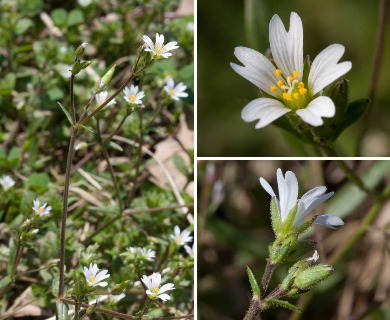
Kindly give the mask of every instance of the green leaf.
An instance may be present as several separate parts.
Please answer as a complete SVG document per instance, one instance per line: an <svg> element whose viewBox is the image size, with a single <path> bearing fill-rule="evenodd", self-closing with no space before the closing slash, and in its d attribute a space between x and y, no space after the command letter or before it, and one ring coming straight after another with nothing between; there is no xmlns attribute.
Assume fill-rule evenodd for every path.
<svg viewBox="0 0 390 320"><path fill-rule="evenodd" d="M69 123L73 126L72 118L70 114L64 106L59 102L57 102L60 107L65 114L68 119Z"/></svg>
<svg viewBox="0 0 390 320"><path fill-rule="evenodd" d="M286 301L282 300L273 299L271 300L266 300L265 302L268 308L273 308L279 307L294 311L301 312L301 311L299 308L292 304Z"/></svg>
<svg viewBox="0 0 390 320"><path fill-rule="evenodd" d="M12 282L12 279L8 276L6 276L6 277L0 280L0 289L8 285Z"/></svg>
<svg viewBox="0 0 390 320"><path fill-rule="evenodd" d="M123 150L121 146L116 143L112 141L109 141L108 144L108 146L116 150L123 152Z"/></svg>
<svg viewBox="0 0 390 320"><path fill-rule="evenodd" d="M92 133L95 133L94 129L88 126L83 125L79 124L75 127L79 129L82 128Z"/></svg>
<svg viewBox="0 0 390 320"><path fill-rule="evenodd" d="M175 166L183 175L187 176L189 174L187 168L186 164L184 160L181 156L177 155L175 155L172 160Z"/></svg>
<svg viewBox="0 0 390 320"><path fill-rule="evenodd" d="M19 19L15 26L15 33L18 35L20 35L24 33L32 26L33 26L33 22L31 19L25 18Z"/></svg>
<svg viewBox="0 0 390 320"><path fill-rule="evenodd" d="M45 173L32 173L29 177L27 181L26 180L25 185L31 189L36 191L40 193L42 193L48 190L48 184L50 183L50 179L48 175Z"/></svg>
<svg viewBox="0 0 390 320"><path fill-rule="evenodd" d="M269 17L268 13L267 2L263 0L245 0L244 4L245 24L246 33L250 46L263 52L268 49L268 25Z"/></svg>
<svg viewBox="0 0 390 320"><path fill-rule="evenodd" d="M15 87L16 81L16 75L13 73L8 73L0 82L0 95L6 96L11 94Z"/></svg>
<svg viewBox="0 0 390 320"><path fill-rule="evenodd" d="M57 319L60 320L68 320L68 306L64 303L63 302L58 300L56 304L57 310Z"/></svg>
<svg viewBox="0 0 390 320"><path fill-rule="evenodd" d="M253 298L260 298L261 296L261 290L259 286L253 273L249 267L247 267L247 272L248 276L252 291Z"/></svg>
<svg viewBox="0 0 390 320"><path fill-rule="evenodd" d="M60 8L52 11L51 16L52 19L55 25L60 26L60 27L65 25L67 20L67 11L64 9Z"/></svg>
<svg viewBox="0 0 390 320"><path fill-rule="evenodd" d="M20 156L20 149L17 147L13 147L10 151L8 155L8 161L11 166L17 166L19 162Z"/></svg>
<svg viewBox="0 0 390 320"><path fill-rule="evenodd" d="M71 11L70 12L68 16L67 23L68 27L69 26L75 25L83 22L84 20L83 12L78 9L75 9Z"/></svg>

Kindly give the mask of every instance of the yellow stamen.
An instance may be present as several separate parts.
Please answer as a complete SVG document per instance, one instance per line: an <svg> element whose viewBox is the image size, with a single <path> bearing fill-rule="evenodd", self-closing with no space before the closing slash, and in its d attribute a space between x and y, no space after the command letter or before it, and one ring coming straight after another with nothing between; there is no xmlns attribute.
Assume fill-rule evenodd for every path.
<svg viewBox="0 0 390 320"><path fill-rule="evenodd" d="M129 98L130 101L134 102L136 98L135 99L135 95L131 95Z"/></svg>
<svg viewBox="0 0 390 320"><path fill-rule="evenodd" d="M271 90L272 92L276 92L278 90L276 86L271 86Z"/></svg>
<svg viewBox="0 0 390 320"><path fill-rule="evenodd" d="M278 80L277 83L278 86L280 87L284 84L282 80Z"/></svg>
<svg viewBox="0 0 390 320"><path fill-rule="evenodd" d="M304 83L303 82L299 82L298 87L299 88L304 88Z"/></svg>
<svg viewBox="0 0 390 320"><path fill-rule="evenodd" d="M299 93L294 93L293 96L295 100L298 100L299 98Z"/></svg>
<svg viewBox="0 0 390 320"><path fill-rule="evenodd" d="M292 98L290 93L283 93L283 98L288 101L292 100L290 99Z"/></svg>
<svg viewBox="0 0 390 320"><path fill-rule="evenodd" d="M307 89L305 88L300 88L299 91L300 94L303 95L307 92Z"/></svg>
<svg viewBox="0 0 390 320"><path fill-rule="evenodd" d="M95 277L93 276L89 276L89 278L88 278L91 283L94 283L95 281Z"/></svg>
<svg viewBox="0 0 390 320"><path fill-rule="evenodd" d="M169 92L171 96L175 96L176 94L176 90L175 89L171 89Z"/></svg>
<svg viewBox="0 0 390 320"><path fill-rule="evenodd" d="M281 76L282 72L280 69L275 69L275 71L274 72L276 76Z"/></svg>
<svg viewBox="0 0 390 320"><path fill-rule="evenodd" d="M287 79L287 81L291 83L293 81L293 77L292 76L288 76Z"/></svg>
<svg viewBox="0 0 390 320"><path fill-rule="evenodd" d="M300 73L297 71L293 71L293 76L295 79L298 78L298 77Z"/></svg>
<svg viewBox="0 0 390 320"><path fill-rule="evenodd" d="M43 211L43 210L42 206L38 208L38 212L42 213Z"/></svg>
<svg viewBox="0 0 390 320"><path fill-rule="evenodd" d="M160 288L157 286L153 286L150 291L154 293L158 293Z"/></svg>

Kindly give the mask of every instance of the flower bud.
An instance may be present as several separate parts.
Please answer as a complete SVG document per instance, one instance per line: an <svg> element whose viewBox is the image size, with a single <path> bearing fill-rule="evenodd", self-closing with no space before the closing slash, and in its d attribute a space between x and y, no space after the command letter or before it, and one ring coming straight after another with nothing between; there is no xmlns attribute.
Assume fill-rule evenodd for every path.
<svg viewBox="0 0 390 320"><path fill-rule="evenodd" d="M85 50L85 46L86 47L88 43L86 42L84 42L76 49L75 54L75 61L80 60L80 59L83 55Z"/></svg>
<svg viewBox="0 0 390 320"><path fill-rule="evenodd" d="M309 268L300 272L298 272L294 280L293 286L294 286L301 290L306 290L310 289L316 285L323 281L331 275L335 271L331 265L320 264Z"/></svg>
<svg viewBox="0 0 390 320"><path fill-rule="evenodd" d="M110 290L110 294L113 295L118 295L122 293L127 287L130 281L131 280L127 280L123 282L116 285Z"/></svg>
<svg viewBox="0 0 390 320"><path fill-rule="evenodd" d="M115 71L116 65L113 65L100 80L97 81L94 87L94 92L95 94L100 93L100 92L105 90L113 75Z"/></svg>

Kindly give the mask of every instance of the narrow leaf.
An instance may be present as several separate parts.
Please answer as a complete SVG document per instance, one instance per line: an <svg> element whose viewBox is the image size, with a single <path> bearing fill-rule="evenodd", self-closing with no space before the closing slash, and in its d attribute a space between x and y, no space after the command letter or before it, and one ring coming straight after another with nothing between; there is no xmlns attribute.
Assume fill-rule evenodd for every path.
<svg viewBox="0 0 390 320"><path fill-rule="evenodd" d="M287 309L294 311L301 312L301 311L299 308L292 304L286 301L282 300L273 299L271 300L267 300L266 303L269 308L274 308L279 307Z"/></svg>
<svg viewBox="0 0 390 320"><path fill-rule="evenodd" d="M8 275L12 275L11 274L15 260L16 254L16 246L15 241L13 237L11 237L9 241L9 254L7 267L7 271Z"/></svg>
<svg viewBox="0 0 390 320"><path fill-rule="evenodd" d="M61 301L57 301L57 319L60 320L68 320L68 306L64 303Z"/></svg>
<svg viewBox="0 0 390 320"><path fill-rule="evenodd" d="M253 297L254 298L260 298L261 294L261 291L259 286L257 282L253 273L249 267L247 267L247 272L248 276L252 291Z"/></svg>
<svg viewBox="0 0 390 320"><path fill-rule="evenodd" d="M6 276L6 277L0 280L0 289L6 286L12 282L12 279L8 276Z"/></svg>
<svg viewBox="0 0 390 320"><path fill-rule="evenodd" d="M119 145L116 143L112 141L111 140L108 144L108 146L119 151L123 152L123 148Z"/></svg>
<svg viewBox="0 0 390 320"><path fill-rule="evenodd" d="M73 126L72 118L70 114L64 106L59 102L57 102L60 107L65 114L69 121L72 126Z"/></svg>

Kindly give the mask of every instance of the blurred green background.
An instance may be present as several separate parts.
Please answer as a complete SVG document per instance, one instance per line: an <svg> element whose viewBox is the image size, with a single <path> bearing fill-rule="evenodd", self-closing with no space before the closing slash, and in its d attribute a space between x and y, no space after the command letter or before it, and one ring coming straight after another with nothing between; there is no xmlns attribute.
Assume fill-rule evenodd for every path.
<svg viewBox="0 0 390 320"><path fill-rule="evenodd" d="M278 308L267 310L262 314L262 320L296 320L300 319L313 320L379 320L390 319L390 303L389 299L390 281L389 273L390 257L389 235L390 227L390 203L389 198L380 207L376 199L390 183L390 161L348 161L344 163L361 179L364 184L374 191L372 195L368 195L351 182L340 167L340 163L333 161L291 161L274 160L270 161L198 161L198 283L198 311L200 320L216 319L220 320L243 319L251 298L249 281L246 272L246 266L250 267L259 282L262 277L268 255L268 247L275 239L271 226L270 215L270 195L259 185L259 177L265 178L277 193L276 169L281 168L284 174L288 169L295 173L299 182L299 199L307 191L317 186L326 186L328 191L335 191L334 195L321 206L316 209L313 214L333 214L342 218L346 224L337 230L327 229L316 225L306 237L317 242L317 248L322 263L333 261L335 271L332 276L306 295L305 311L301 313L293 312ZM355 235L373 206L380 208L374 220L359 239L339 259L335 258L342 247ZM272 277L268 292L272 290L282 281L291 265L287 263L277 268ZM302 303L305 294L287 299L293 304Z"/></svg>
<svg viewBox="0 0 390 320"><path fill-rule="evenodd" d="M293 10L299 14L303 22L304 38L304 54L313 58L326 47L334 43L340 43L347 48L341 61L352 61L353 67L346 77L350 82L351 93L349 99L367 98L369 88L375 45L378 16L378 1L356 0L281 1L259 0L234 0L216 1L198 0L198 156L288 156L313 154L310 146L300 144L297 139L278 128L271 125L263 129L255 129L255 122L247 123L242 120L240 114L245 105L258 96L256 87L233 71L228 63L237 61L233 53L236 46L246 46L264 53L269 46L268 37L268 24L273 14L279 14L285 25L289 25L289 15ZM390 42L387 37L376 99L368 121L368 130L362 140L359 134L363 126L362 119L346 130L336 141L336 148L341 155L353 155L360 146L361 155L370 156L390 156L390 128L389 124L390 114L388 89L390 61Z"/></svg>

